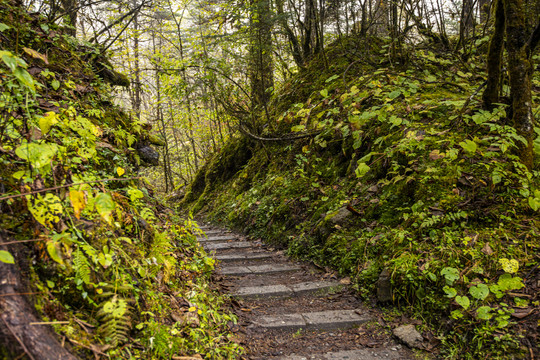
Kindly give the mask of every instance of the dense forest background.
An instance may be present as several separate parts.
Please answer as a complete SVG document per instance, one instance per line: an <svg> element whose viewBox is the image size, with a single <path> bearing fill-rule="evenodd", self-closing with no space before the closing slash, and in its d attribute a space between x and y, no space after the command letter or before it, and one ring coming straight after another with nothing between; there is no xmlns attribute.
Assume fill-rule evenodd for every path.
<svg viewBox="0 0 540 360"><path fill-rule="evenodd" d="M207 358L234 358L243 353L226 325L236 320L209 279L215 263L195 244L199 231L191 213L266 239L294 256L351 277L354 289L368 300L374 296L380 274L390 277L393 291L388 303L421 319L437 340L437 357L454 358L538 358L540 210L538 101L537 46L540 39L540 2L519 0L339 1L312 0L188 1L2 1L0 9L1 80L0 170L0 275L14 280L2 288L1 355L7 358L68 351L53 341L47 346L37 340L46 335L20 321L20 313L37 311L69 343L68 350L80 357L98 356L153 358L200 354Z"/></svg>

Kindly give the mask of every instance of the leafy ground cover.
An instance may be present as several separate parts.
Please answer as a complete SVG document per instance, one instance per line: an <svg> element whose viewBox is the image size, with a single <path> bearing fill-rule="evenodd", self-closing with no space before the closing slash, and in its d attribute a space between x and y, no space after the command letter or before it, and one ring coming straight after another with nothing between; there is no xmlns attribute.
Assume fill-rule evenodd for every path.
<svg viewBox="0 0 540 360"><path fill-rule="evenodd" d="M379 40L353 46L355 39L342 39L276 92L270 107L270 119L260 137L285 138L296 132L315 135L294 141L258 142L242 137L233 138L200 171L188 189L182 205L256 236L264 237L288 249L289 254L335 269L353 278L356 289L367 298L375 296L378 276L385 270L392 279L392 304L413 314L430 327L441 342L440 356L451 359L516 358L538 355L539 297L539 229L540 191L538 162L540 147L538 136L535 142L535 168L527 169L515 154L518 144L523 140L508 123L508 97L492 111L482 110L481 93L484 74L483 54L477 54L465 64L455 57L416 48L405 49L406 58L390 57L389 45ZM486 48L485 40L479 40L479 52ZM351 54L350 48L363 49L362 53ZM536 89L540 82L536 77L532 83ZM324 59L333 59L329 66Z"/></svg>
<svg viewBox="0 0 540 360"><path fill-rule="evenodd" d="M198 225L190 219L181 219L153 197L152 188L137 174L144 161L143 152L152 154L150 128L133 120L131 116L112 104L113 84L125 86L126 78L110 69L107 59L91 44L80 42L37 14L28 14L17 3L4 1L0 5L0 224L1 234L0 265L17 267L25 276L31 301L44 321L52 325L69 350L82 359L105 354L110 358L153 359L196 354L210 359L235 358L243 352L230 338L229 325L237 319L227 311L227 299L220 296L210 278L215 264L197 243ZM0 358L16 358L27 352L9 333L9 329L1 328Z"/></svg>

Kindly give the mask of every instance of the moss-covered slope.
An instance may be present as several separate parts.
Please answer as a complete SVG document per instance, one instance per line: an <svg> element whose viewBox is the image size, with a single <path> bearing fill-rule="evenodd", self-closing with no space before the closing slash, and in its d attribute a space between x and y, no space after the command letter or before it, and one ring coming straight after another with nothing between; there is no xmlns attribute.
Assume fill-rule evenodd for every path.
<svg viewBox="0 0 540 360"><path fill-rule="evenodd" d="M15 334L27 324L27 314L14 313L13 301L28 301L45 324L37 327L54 328L63 346L79 358L92 358L105 355L113 359L132 358L156 359L199 354L208 359L235 358L242 352L229 338L227 323L235 320L226 310L225 301L213 288L210 278L214 265L197 243L195 236L199 230L193 221L180 219L170 210L154 199L151 188L137 173L142 160L134 148L150 153L151 134L120 108L112 105L114 90L109 83L127 85L126 78L105 67L107 61L97 48L80 42L37 14L29 15L18 2L1 1L0 9L0 274L16 274L27 287L18 289L18 293L32 295L25 299L19 294L6 294L9 283L0 283L0 313L9 315L0 322L0 359L20 358L25 352L29 358L45 358L36 356L40 340L27 343Z"/></svg>
<svg viewBox="0 0 540 360"><path fill-rule="evenodd" d="M538 167L540 140L536 140L536 167L529 171L514 154L520 138L508 123L508 107L502 104L492 112L482 110L478 93L483 77L481 57L465 65L455 61L451 54L405 49L406 58L393 59L383 50L388 47L381 41L370 41L372 49L351 39L342 39L331 48L325 59L333 59L327 67L323 56L316 60L303 72L284 85L271 104L274 120L262 135L275 138L294 132L319 132L316 136L301 140L263 143L236 138L209 162L197 176L183 204L210 217L288 248L288 253L338 270L354 279L355 288L367 297L375 296L377 279L382 270L389 270L393 284L392 303L412 311L432 325L444 343L442 354L449 358L507 358L528 352L529 343L535 348L539 304L538 289L540 185ZM361 48L366 52L351 52Z"/></svg>

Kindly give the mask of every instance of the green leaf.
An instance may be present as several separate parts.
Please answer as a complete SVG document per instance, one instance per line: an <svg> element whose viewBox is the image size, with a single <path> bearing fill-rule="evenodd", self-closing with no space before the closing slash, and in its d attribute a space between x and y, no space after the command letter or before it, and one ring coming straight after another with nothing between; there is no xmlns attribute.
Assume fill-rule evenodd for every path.
<svg viewBox="0 0 540 360"><path fill-rule="evenodd" d="M459 272L456 268L450 267L446 267L441 270L441 275L444 276L448 285L452 285L455 281L459 279Z"/></svg>
<svg viewBox="0 0 540 360"><path fill-rule="evenodd" d="M320 91L321 96L325 98L328 96L328 89L324 89Z"/></svg>
<svg viewBox="0 0 540 360"><path fill-rule="evenodd" d="M524 285L522 279L518 277L512 277L512 275L508 273L506 273L500 276L497 284L500 291L507 291L518 290L524 287Z"/></svg>
<svg viewBox="0 0 540 360"><path fill-rule="evenodd" d="M14 76L18 79L21 84L25 86L33 92L35 92L35 85L34 80L30 74L24 69L20 67L17 67L13 72Z"/></svg>
<svg viewBox="0 0 540 360"><path fill-rule="evenodd" d="M467 309L468 309L470 305L470 301L468 297L466 296L456 296L455 301L466 310Z"/></svg>
<svg viewBox="0 0 540 360"><path fill-rule="evenodd" d="M33 143L24 143L15 150L16 155L20 157L21 159L26 160L32 164L35 168L39 169L49 165L52 160L58 151L58 147L54 144L48 144L44 143L42 144L31 142Z"/></svg>
<svg viewBox="0 0 540 360"><path fill-rule="evenodd" d="M296 125L291 128L291 131L296 132L302 131L305 130L305 125Z"/></svg>
<svg viewBox="0 0 540 360"><path fill-rule="evenodd" d="M466 151L470 153L475 153L477 149L477 143L469 139L466 140L459 143L459 145Z"/></svg>
<svg viewBox="0 0 540 360"><path fill-rule="evenodd" d="M0 250L0 262L11 264L14 264L14 257L9 252L4 250Z"/></svg>
<svg viewBox="0 0 540 360"><path fill-rule="evenodd" d="M394 99L400 96L401 95L401 91L399 90L395 90L388 94L388 98L393 99Z"/></svg>
<svg viewBox="0 0 540 360"><path fill-rule="evenodd" d="M540 197L529 197L528 199L528 203L532 210L537 211L540 209Z"/></svg>
<svg viewBox="0 0 540 360"><path fill-rule="evenodd" d="M363 177L370 169L370 168L366 163L362 162L363 163L359 163L358 166L355 171L356 176L359 178Z"/></svg>
<svg viewBox="0 0 540 360"><path fill-rule="evenodd" d="M2 32L6 30L10 29L10 26L7 25L3 23L0 23L0 32Z"/></svg>
<svg viewBox="0 0 540 360"><path fill-rule="evenodd" d="M18 58L14 56L11 52L7 51L0 51L0 56L7 67L13 72L15 71L15 70L19 64Z"/></svg>
<svg viewBox="0 0 540 360"><path fill-rule="evenodd" d="M338 78L340 76L338 75L334 75L325 80L325 83L328 83Z"/></svg>
<svg viewBox="0 0 540 360"><path fill-rule="evenodd" d="M452 298L456 296L457 294L457 290L446 285L446 286L443 287L443 290L448 298Z"/></svg>
<svg viewBox="0 0 540 360"><path fill-rule="evenodd" d="M110 194L108 193L99 193L96 197L95 201L95 205L96 209L102 218L110 225L112 225L112 219L111 215L115 208L115 204Z"/></svg>
<svg viewBox="0 0 540 360"><path fill-rule="evenodd" d="M489 294L489 287L485 284L479 284L476 286L474 286L469 289L469 292L473 298L480 300L484 300Z"/></svg>
<svg viewBox="0 0 540 360"><path fill-rule="evenodd" d="M489 306L482 306L478 308L476 312L479 319L486 320L490 320L493 316L494 315L490 313L492 310L493 309Z"/></svg>
<svg viewBox="0 0 540 360"><path fill-rule="evenodd" d="M54 90L58 90L60 86L60 82L58 80L54 79L51 83L51 87L52 86Z"/></svg>

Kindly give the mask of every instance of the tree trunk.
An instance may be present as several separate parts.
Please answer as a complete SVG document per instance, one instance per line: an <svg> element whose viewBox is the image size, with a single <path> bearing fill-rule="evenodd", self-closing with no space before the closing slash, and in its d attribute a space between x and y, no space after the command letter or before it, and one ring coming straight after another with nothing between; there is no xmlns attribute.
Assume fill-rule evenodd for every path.
<svg viewBox="0 0 540 360"><path fill-rule="evenodd" d="M503 0L505 13L507 38L506 39L508 55L508 67L510 82L510 89L512 101L512 123L518 134L525 137L526 143L518 142L518 153L523 163L531 170L533 166L533 143L534 131L532 107L531 82L532 68L530 45L527 41L527 31L525 21L525 12L523 0Z"/></svg>
<svg viewBox="0 0 540 360"><path fill-rule="evenodd" d="M250 76L252 103L253 108L261 108L265 107L270 98L270 93L266 90L274 86L272 56L273 48L271 35L272 23L272 18L269 0L253 0L251 4L252 8L250 21L251 39L249 72Z"/></svg>
<svg viewBox="0 0 540 360"><path fill-rule="evenodd" d="M505 13L503 0L497 0L495 4L496 8L495 13L495 28L490 43L487 61L487 72L488 74L486 88L482 96L485 108L489 110L493 109L495 103L499 102L499 95L501 91L501 72L504 42L505 24Z"/></svg>

